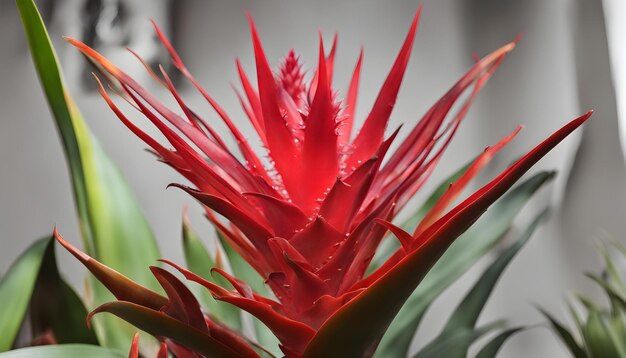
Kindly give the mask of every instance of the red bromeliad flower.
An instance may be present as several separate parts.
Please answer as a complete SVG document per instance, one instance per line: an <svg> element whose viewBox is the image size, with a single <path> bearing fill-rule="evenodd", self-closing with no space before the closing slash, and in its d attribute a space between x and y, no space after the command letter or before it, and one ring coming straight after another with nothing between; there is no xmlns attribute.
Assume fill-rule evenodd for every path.
<svg viewBox="0 0 626 358"><path fill-rule="evenodd" d="M255 27L250 19L258 80L256 89L238 61L237 66L244 94L237 94L248 118L265 147L270 166L252 148L232 120L192 76L166 38L156 29L158 36L171 55L174 66L200 91L235 137L243 162L228 148L214 129L183 102L164 69L161 77L149 72L174 95L182 115L160 103L151 93L95 51L77 40L67 39L121 84L122 96L153 123L167 139L172 150L153 139L127 119L102 87L101 95L124 124L149 145L158 157L192 182L195 188L173 183L207 206L207 216L233 248L264 278L277 299L259 296L244 282L219 269L214 270L228 280L236 290L221 287L171 262L186 278L204 285L217 298L248 311L268 326L281 342L281 348L288 357L323 355L321 348L337 340L351 346L346 354L357 356L371 355L390 322L415 287L452 242L537 161L589 117L590 112L562 128L481 189L450 210L449 206L492 156L518 133L519 129L479 155L462 177L444 195L411 234L389 223L428 179L466 114L474 97L515 45L515 40L480 60L421 118L393 153L388 151L400 128L385 139L385 132L409 58L419 18L419 10L392 68L359 132L352 135L362 58L362 53L358 59L344 100L332 87L336 40L327 56L320 38L319 63L311 79L307 80L298 56L291 50L275 73L268 64ZM207 355L228 352L236 356L252 356L256 354L241 336L203 314L197 301L177 278L164 269L152 267L168 298L134 285L58 239L86 264L120 300L95 310L112 312L177 347L182 357L190 350ZM382 266L369 275L364 274L388 229L402 245ZM190 343L188 336L145 328L148 312L159 311L164 322L192 328L201 338ZM451 115L452 108L466 91L470 93ZM216 217L216 213L230 221L228 226Z"/></svg>

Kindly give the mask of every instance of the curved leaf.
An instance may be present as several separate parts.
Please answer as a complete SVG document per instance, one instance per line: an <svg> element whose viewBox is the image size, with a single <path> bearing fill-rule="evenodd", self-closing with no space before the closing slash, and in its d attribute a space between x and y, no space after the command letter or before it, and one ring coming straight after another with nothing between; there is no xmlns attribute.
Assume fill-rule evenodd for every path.
<svg viewBox="0 0 626 358"><path fill-rule="evenodd" d="M426 358L453 357L460 356L465 357L464 352L464 347L469 345L499 326L502 323L497 322L480 328L464 329L457 330L443 339L427 346L415 355L412 358Z"/></svg>
<svg viewBox="0 0 626 358"><path fill-rule="evenodd" d="M92 345L78 344L63 344L61 345L52 345L31 347L14 350L0 354L0 358L41 358L39 357L54 358L80 357L99 358L124 358L128 357L124 353L114 350Z"/></svg>
<svg viewBox="0 0 626 358"><path fill-rule="evenodd" d="M60 344L75 343L97 345L98 341L93 330L88 329L86 322L87 311L81 299L76 293L63 279L59 273L56 261L55 250L55 241L53 237L48 241L36 282L30 301L30 319L32 336L37 337L51 331L54 335L55 341Z"/></svg>
<svg viewBox="0 0 626 358"><path fill-rule="evenodd" d="M10 349L15 339L24 319L41 265L48 239L40 239L30 246L15 262L4 276L0 282L0 333L0 352L5 351Z"/></svg>
<svg viewBox="0 0 626 358"><path fill-rule="evenodd" d="M572 333L568 331L566 327L565 327L545 310L539 308L540 312L547 318L554 331L555 332L574 358L588 358L588 356L584 349L581 347L574 337Z"/></svg>
<svg viewBox="0 0 626 358"><path fill-rule="evenodd" d="M93 332L87 328L85 319L87 312L81 300L67 283L60 276L56 264L54 238L48 238L37 241L20 256L0 283L0 333L0 351L9 350L23 322L26 313L29 308L31 338L36 338L51 331L57 343L74 343L97 344L97 340Z"/></svg>
<svg viewBox="0 0 626 358"><path fill-rule="evenodd" d="M129 301L155 309L159 309L167 303L167 298L137 283L129 278L107 266L94 259L73 246L62 237L55 228L54 233L55 239L69 252L84 265L103 286L113 295L119 300Z"/></svg>
<svg viewBox="0 0 626 358"><path fill-rule="evenodd" d="M493 248L510 228L514 219L534 194L545 184L551 181L555 176L555 172L541 172L533 176L517 186L495 203L492 209L487 212L481 219L457 240L434 266L410 297L390 326L377 351L377 355L382 357L393 356L406 356L412 339L425 311L438 296L464 273L480 258Z"/></svg>
<svg viewBox="0 0 626 358"><path fill-rule="evenodd" d="M141 284L158 290L158 286L146 268L160 257L156 242L146 220L138 206L130 189L119 170L106 155L90 132L65 86L55 53L42 20L32 0L16 0L31 50L32 57L61 138L69 166L84 245L88 253L107 265L127 275ZM99 320L95 324L103 345L125 349L130 345L133 333L132 328L120 325L119 321ZM112 297L103 287L91 280L95 304L109 301Z"/></svg>
<svg viewBox="0 0 626 358"><path fill-rule="evenodd" d="M440 335L431 342L428 346L439 344L458 332L474 329L476 322L497 282L504 271L513 258L530 238L542 220L546 218L548 210L546 209L534 219L530 226L525 231L518 240L503 252L498 257L482 275L480 278L458 306L449 319ZM455 348L455 353L446 356L452 358L456 357L461 358L465 358L472 342L466 341L458 344Z"/></svg>
<svg viewBox="0 0 626 358"><path fill-rule="evenodd" d="M586 323L582 331L585 342L590 354L592 358L611 357L619 357L624 358L626 355L620 351L618 343L610 332L610 328L604 320L600 311L599 311L588 306L589 312Z"/></svg>
<svg viewBox="0 0 626 358"><path fill-rule="evenodd" d="M610 317L608 313L583 296L579 295L580 302L584 305L588 312L587 320L586 324L581 327L581 330L587 351L594 357L626 357L626 347L625 347L621 329L621 325L615 325L615 318L621 320L624 316ZM597 276L589 273L587 277L590 277L604 289L612 303L617 307L624 308L626 304L625 300L615 288L611 287L609 283Z"/></svg>
<svg viewBox="0 0 626 358"><path fill-rule="evenodd" d="M522 327L508 329L502 332L492 339L479 351L475 358L495 358L498 352L504 343L513 335L517 333L523 329Z"/></svg>

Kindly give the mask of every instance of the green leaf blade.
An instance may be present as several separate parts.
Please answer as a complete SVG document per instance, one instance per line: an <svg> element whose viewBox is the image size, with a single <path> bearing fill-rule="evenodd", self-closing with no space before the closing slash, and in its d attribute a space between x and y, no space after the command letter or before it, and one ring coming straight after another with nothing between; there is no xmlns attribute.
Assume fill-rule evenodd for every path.
<svg viewBox="0 0 626 358"><path fill-rule="evenodd" d="M452 314L439 336L432 341L429 345L438 345L448 340L450 336L454 336L459 332L469 331L473 330L482 311L499 279L511 261L530 238L540 223L546 218L548 210L546 210L537 216L517 241L516 241L502 253L498 257L481 276ZM474 341L467 341L459 342L455 349L455 355L450 354L446 357L455 358L463 358L467 356L470 346L473 342Z"/></svg>
<svg viewBox="0 0 626 358"><path fill-rule="evenodd" d="M20 13L36 70L56 123L63 145L68 162L84 245L87 252L105 264L132 278L139 283L155 290L160 289L147 268L160 257L154 236L129 187L119 170L106 155L90 132L65 86L58 61L43 22L32 0L16 0ZM102 343L107 346L125 349L130 345L133 333L132 328L118 320L99 319L94 322ZM104 287L92 280L94 301L91 306L109 301L113 298Z"/></svg>
<svg viewBox="0 0 626 358"><path fill-rule="evenodd" d="M32 335L36 337L45 333L49 330L53 332L56 342L60 344L69 343L76 343L97 345L98 341L93 330L89 329L86 322L87 311L82 301L72 288L63 279L58 270L55 253L56 241L51 237L48 241L34 289L30 301L30 315Z"/></svg>
<svg viewBox="0 0 626 358"><path fill-rule="evenodd" d="M475 358L495 358L503 345L510 337L524 329L519 327L515 328L508 329L500 333L489 341L478 353Z"/></svg>
<svg viewBox="0 0 626 358"><path fill-rule="evenodd" d="M412 339L426 310L438 296L499 242L503 236L510 228L515 218L525 205L538 190L554 178L555 172L541 172L524 181L502 197L481 219L455 242L434 266L421 283L415 290L390 326L377 351L377 356L383 357L400 356L407 356Z"/></svg>
<svg viewBox="0 0 626 358"><path fill-rule="evenodd" d="M588 356L583 348L579 344L574 337L574 335L564 326L545 310L539 309L542 314L547 318L554 332L569 351L574 358L587 358Z"/></svg>
<svg viewBox="0 0 626 358"><path fill-rule="evenodd" d="M456 331L452 334L447 336L443 339L427 346L411 358L427 358L452 357L463 356L465 346L469 345L486 334L500 326L501 322L497 322L475 329L461 329Z"/></svg>
<svg viewBox="0 0 626 358"><path fill-rule="evenodd" d="M32 244L15 262L4 276L0 282L0 319L0 352L10 350L21 326L28 307L48 241L47 239L41 239Z"/></svg>

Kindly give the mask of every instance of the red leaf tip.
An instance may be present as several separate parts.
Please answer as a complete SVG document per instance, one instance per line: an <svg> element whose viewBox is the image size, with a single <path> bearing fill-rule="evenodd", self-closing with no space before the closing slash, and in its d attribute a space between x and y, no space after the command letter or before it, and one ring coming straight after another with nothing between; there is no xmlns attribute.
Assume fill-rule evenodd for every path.
<svg viewBox="0 0 626 358"><path fill-rule="evenodd" d="M84 263L86 261L91 260L91 257L79 250L63 238L58 231L56 225L55 226L53 230L53 235L58 243L60 244L75 257Z"/></svg>

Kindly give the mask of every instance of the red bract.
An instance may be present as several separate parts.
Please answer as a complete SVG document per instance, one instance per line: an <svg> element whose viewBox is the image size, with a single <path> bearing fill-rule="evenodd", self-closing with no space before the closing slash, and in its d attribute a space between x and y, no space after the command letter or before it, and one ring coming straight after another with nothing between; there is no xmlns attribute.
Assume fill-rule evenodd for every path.
<svg viewBox="0 0 626 358"><path fill-rule="evenodd" d="M192 76L164 35L156 28L158 36L171 55L174 66L200 91L235 137L243 162L228 148L215 130L182 100L164 69L161 77L150 73L173 94L183 116L159 102L151 93L95 51L77 40L67 39L122 84L123 96L162 132L172 149L160 144L127 119L102 87L101 95L124 124L151 147L158 157L195 184L195 189L175 183L207 207L207 216L235 250L260 273L277 298L261 297L245 283L219 269L214 272L226 278L236 290L225 289L173 263L168 262L188 279L204 285L217 298L254 314L275 333L286 356L321 356L320 346L331 344L333 339L355 345L352 353L357 356L370 355L404 301L450 244L539 159L589 117L590 113L569 123L488 184L453 209L447 208L488 161L518 133L518 129L479 155L463 176L455 182L411 235L389 223L428 179L466 114L475 96L515 45L514 40L475 63L463 77L418 121L394 152L388 152L393 141L397 139L399 128L385 140L384 134L410 57L419 17L418 11L394 64L359 132L352 135L363 54L358 59L344 101L332 87L336 40L327 56L320 37L318 66L308 82L298 56L291 50L275 73L267 61L254 24L250 19L257 74L256 89L238 61L237 66L244 94L237 93L248 118L265 147L269 165L252 148L232 120ZM141 319L123 312L146 310L145 317L156 312L187 326L216 347L226 346L244 356L254 354L239 335L205 317L193 295L172 275L160 268L151 268L167 294L166 298L149 291L130 296L91 260L81 257L121 301L96 310L113 312L135 324ZM388 228L400 240L401 248L382 266L366 277L365 272ZM206 352L171 335L149 330L198 352ZM451 109L467 91L467 95L454 114ZM231 223L226 226L214 213L218 213ZM82 255L65 243L77 256Z"/></svg>

